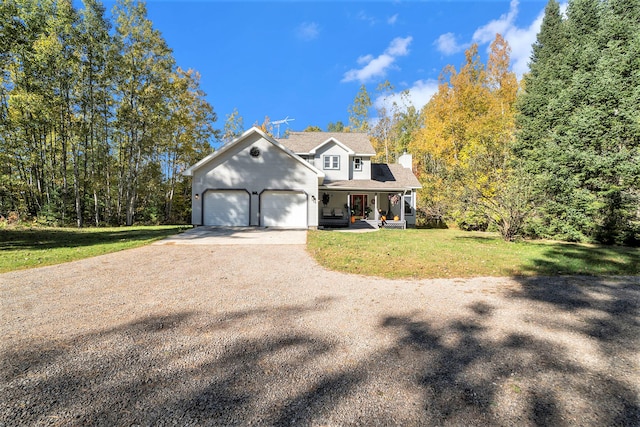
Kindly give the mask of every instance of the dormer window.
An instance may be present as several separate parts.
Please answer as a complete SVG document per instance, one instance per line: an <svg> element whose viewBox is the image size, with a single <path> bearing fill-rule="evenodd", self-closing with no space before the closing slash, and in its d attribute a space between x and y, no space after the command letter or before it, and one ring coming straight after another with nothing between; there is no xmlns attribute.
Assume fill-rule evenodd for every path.
<svg viewBox="0 0 640 427"><path fill-rule="evenodd" d="M355 157L353 163L354 161L353 166L354 171L362 171L362 159L358 157Z"/></svg>
<svg viewBox="0 0 640 427"><path fill-rule="evenodd" d="M325 155L323 158L323 165L325 170L338 170L340 167L340 156L336 155Z"/></svg>

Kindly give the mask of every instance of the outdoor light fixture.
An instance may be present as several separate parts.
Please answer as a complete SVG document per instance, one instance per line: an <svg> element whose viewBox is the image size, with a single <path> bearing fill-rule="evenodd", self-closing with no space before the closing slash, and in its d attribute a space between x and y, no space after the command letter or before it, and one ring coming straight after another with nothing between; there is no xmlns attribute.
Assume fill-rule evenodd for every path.
<svg viewBox="0 0 640 427"><path fill-rule="evenodd" d="M316 202L316 198L313 194L312 196L312 200L315 204Z"/></svg>
<svg viewBox="0 0 640 427"><path fill-rule="evenodd" d="M198 193L195 194L195 199L198 200L199 200L200 197Z"/></svg>

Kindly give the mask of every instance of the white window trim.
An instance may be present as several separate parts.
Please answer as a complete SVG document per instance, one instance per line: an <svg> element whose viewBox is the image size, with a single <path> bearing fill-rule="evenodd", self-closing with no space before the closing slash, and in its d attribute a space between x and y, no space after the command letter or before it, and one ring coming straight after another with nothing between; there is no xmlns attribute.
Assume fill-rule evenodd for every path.
<svg viewBox="0 0 640 427"><path fill-rule="evenodd" d="M354 171L362 171L363 169L363 162L361 157L355 157L353 161L354 167Z"/></svg>
<svg viewBox="0 0 640 427"><path fill-rule="evenodd" d="M328 170L339 170L340 168L340 156L338 155L327 155L323 156L323 169Z"/></svg>

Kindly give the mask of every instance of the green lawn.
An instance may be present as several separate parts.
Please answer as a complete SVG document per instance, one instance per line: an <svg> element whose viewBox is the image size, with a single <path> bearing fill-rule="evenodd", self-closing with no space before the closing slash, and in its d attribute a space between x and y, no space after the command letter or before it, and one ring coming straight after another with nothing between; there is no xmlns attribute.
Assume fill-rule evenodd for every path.
<svg viewBox="0 0 640 427"><path fill-rule="evenodd" d="M0 229L0 273L15 270L57 264L117 251L141 246L177 233L189 227L185 226L137 226L135 227L91 228L78 229L74 228L53 228L45 227L23 228L6 228Z"/></svg>
<svg viewBox="0 0 640 427"><path fill-rule="evenodd" d="M487 276L553 275L640 275L640 248L589 245L542 241L530 241L514 243L504 242L496 233L468 232L453 230L422 229L394 230L381 229L377 232L365 233L351 233L332 231L311 231L308 236L308 250L320 264L333 270L391 278L441 278Z"/></svg>
<svg viewBox="0 0 640 427"><path fill-rule="evenodd" d="M320 264L328 268L340 271L391 278L438 278L490 276L582 274L587 275L640 275L640 248L588 245L541 241L510 243L502 241L497 234L451 230L382 230L371 233L346 233L331 231L310 231L308 235L308 250ZM56 264L141 246L179 232L190 227L182 226L141 226L112 228L0 228L0 273L15 270Z"/></svg>

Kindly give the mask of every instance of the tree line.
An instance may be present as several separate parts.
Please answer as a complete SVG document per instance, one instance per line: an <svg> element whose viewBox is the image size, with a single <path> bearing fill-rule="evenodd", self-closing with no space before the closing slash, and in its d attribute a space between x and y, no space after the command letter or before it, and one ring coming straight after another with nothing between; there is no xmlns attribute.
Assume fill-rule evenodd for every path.
<svg viewBox="0 0 640 427"><path fill-rule="evenodd" d="M541 30L533 49L529 72L524 79L524 90L518 101L517 138L512 151L523 174L531 177L532 190L536 205L535 213L528 225L528 231L534 235L556 237L572 241L595 240L602 242L638 244L640 240L640 0L570 0L564 17L556 0L551 0L547 6Z"/></svg>
<svg viewBox="0 0 640 427"><path fill-rule="evenodd" d="M375 122L368 117L374 103L363 84L348 109L349 123L329 123L326 130L369 132L379 162L394 162L404 150L414 154L414 169L423 186L419 194L419 208L425 217L453 222L463 229L497 229L508 241L523 236L612 243L639 244L640 233L640 0L570 0L565 15L556 0L550 0L532 54L529 71L519 83L510 68L510 46L499 33L491 45L486 64L474 44L467 50L461 67L447 66L441 74L438 91L421 110L411 104L408 91L396 94L388 81L377 87L377 94L388 101L377 110ZM0 4L0 178L0 216L14 211L42 222L88 224L121 224L189 221L190 185L179 172L211 151L209 140L230 141L244 131L244 121L236 109L227 116L221 132L212 128L217 116L199 88L199 74L177 68L170 49L146 16L145 4L132 0L118 0L109 21L99 0L84 0L82 9L75 9L71 0L6 0ZM269 134L274 130L267 116L260 127ZM306 131L320 131L318 126L309 126Z"/></svg>
<svg viewBox="0 0 640 427"><path fill-rule="evenodd" d="M438 91L418 113L406 100L393 103L389 112L382 108L373 127L361 126L362 130L369 131L379 160L392 161L405 150L413 154L415 171L423 186L419 194L419 206L424 216L456 223L462 229L477 230L496 229L509 241L521 236L564 240L639 245L640 241L640 0L569 0L565 15L556 0L549 0L530 62L530 70L519 83L514 73L509 71L510 47L499 33L490 47L488 60L484 64L474 44L465 53L465 61L459 69L449 65L443 70ZM350 112L358 111L369 97L359 93ZM391 87L386 84L379 88L383 93Z"/></svg>
<svg viewBox="0 0 640 427"><path fill-rule="evenodd" d="M71 0L4 0L0 5L0 159L0 216L12 212L45 223L65 224L74 223L79 227L88 224L132 224L136 222L183 222L188 220L190 205L190 183L181 177L180 171L210 151L209 140L218 134L212 126L217 116L200 91L198 72L178 68L168 45L148 18L144 3L131 0L118 0L108 20L103 5L97 0L82 0L82 8L75 8Z"/></svg>

